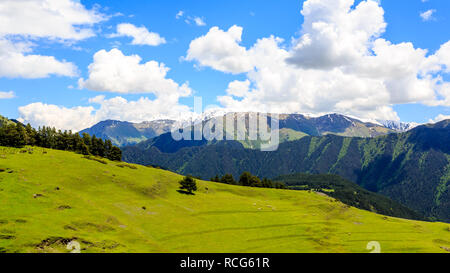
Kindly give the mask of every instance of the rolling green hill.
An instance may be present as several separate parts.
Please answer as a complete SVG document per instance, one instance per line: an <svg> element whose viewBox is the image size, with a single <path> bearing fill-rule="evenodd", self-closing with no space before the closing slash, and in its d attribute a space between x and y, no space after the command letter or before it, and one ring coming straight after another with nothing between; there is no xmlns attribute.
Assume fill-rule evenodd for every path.
<svg viewBox="0 0 450 273"><path fill-rule="evenodd" d="M229 173L236 177L246 170L259 177L273 178L283 174L303 173L320 174L336 174L358 184L366 189L386 196L428 217L450 222L450 121L446 120L437 124L420 126L407 132L371 138L353 138L330 135L319 137L305 136L297 140L281 143L276 151L268 152L245 148L241 143L234 141L224 141L207 145L196 145L187 141L175 143L183 148L171 146L169 141L164 141L163 150L157 145L164 135L153 140L156 145L140 145L123 149L123 157L124 161L147 165L158 165L178 173L189 174L207 179L214 176Z"/></svg>
<svg viewBox="0 0 450 273"><path fill-rule="evenodd" d="M369 241L379 241L382 252L450 252L450 224L422 222L389 217L353 208L324 195L312 192L241 187L202 181L197 181L199 191L194 195L181 194L177 192L180 175L157 169L117 162L89 160L76 153L39 148L20 149L0 147L0 252L67 252L66 245L74 239L81 244L81 252L368 252L365 247Z"/></svg>

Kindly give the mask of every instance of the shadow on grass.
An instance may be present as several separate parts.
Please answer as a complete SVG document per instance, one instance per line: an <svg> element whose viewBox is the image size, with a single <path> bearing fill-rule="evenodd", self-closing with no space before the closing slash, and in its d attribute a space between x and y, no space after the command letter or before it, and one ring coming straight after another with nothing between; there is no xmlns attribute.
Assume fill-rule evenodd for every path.
<svg viewBox="0 0 450 273"><path fill-rule="evenodd" d="M181 194L192 195L196 195L194 193L182 190L177 190L177 192L179 192Z"/></svg>

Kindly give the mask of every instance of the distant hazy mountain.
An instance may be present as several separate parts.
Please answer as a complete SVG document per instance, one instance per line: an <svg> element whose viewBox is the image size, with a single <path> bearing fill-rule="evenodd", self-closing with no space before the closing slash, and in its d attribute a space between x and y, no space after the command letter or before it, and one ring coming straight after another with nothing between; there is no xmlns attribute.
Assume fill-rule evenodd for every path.
<svg viewBox="0 0 450 273"><path fill-rule="evenodd" d="M115 145L120 146L132 145L146 140L170 131L171 128L175 121L171 120L159 120L139 123L135 123L111 120L107 120L99 123L90 128L80 131L80 134L85 133L104 139L110 139Z"/></svg>
<svg viewBox="0 0 450 273"><path fill-rule="evenodd" d="M378 122L387 128L391 129L395 131L401 132L405 132L414 128L420 125L419 123L409 122L401 122L389 120L378 120Z"/></svg>

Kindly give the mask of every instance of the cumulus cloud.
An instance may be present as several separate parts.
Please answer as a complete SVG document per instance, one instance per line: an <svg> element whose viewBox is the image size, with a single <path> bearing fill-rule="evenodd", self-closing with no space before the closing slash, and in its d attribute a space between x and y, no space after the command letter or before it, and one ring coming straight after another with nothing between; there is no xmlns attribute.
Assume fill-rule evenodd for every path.
<svg viewBox="0 0 450 273"><path fill-rule="evenodd" d="M393 110L393 104L412 103L421 103L429 105L450 105L450 88L441 75L450 68L450 42L442 46L440 50L432 54L407 42L395 44L381 37L385 30L384 12L378 1L368 0L355 5L353 0L306 0L301 11L304 21L299 37L292 39L292 45L286 45L282 39L272 36L260 39L248 49L240 45L243 28L236 25L225 31L213 26L208 33L192 41L187 52L186 60L193 61L199 66L207 66L219 71L236 74L245 73L249 84L241 82L231 82L227 90L227 95L217 97L223 107L235 111L300 112L319 114L337 112L367 119L382 119L399 120L398 114Z"/></svg>
<svg viewBox="0 0 450 273"><path fill-rule="evenodd" d="M447 73L450 73L450 41L446 42L448 43L443 44L440 48L432 58L434 58L434 62L436 65L436 63L442 66L443 70L444 68ZM439 70L439 68L436 68L436 70Z"/></svg>
<svg viewBox="0 0 450 273"><path fill-rule="evenodd" d="M26 78L30 79L35 78L44 78L52 75L67 76L72 77L77 75L77 68L73 63L65 61L60 61L52 56L46 56L31 54L33 44L29 43L13 43L8 40L0 38L0 77L19 78Z"/></svg>
<svg viewBox="0 0 450 273"><path fill-rule="evenodd" d="M135 25L128 23L124 23L117 25L117 33L108 36L111 38L118 37L124 37L124 36L133 38L131 44L136 45L142 45L157 46L166 43L166 40L157 33L153 32L149 32L149 31L145 26L140 27L136 27Z"/></svg>
<svg viewBox="0 0 450 273"><path fill-rule="evenodd" d="M52 41L71 43L95 36L93 25L108 18L94 9L88 11L79 1L73 0L2 0L0 6L0 77L23 78L43 78L51 75L68 76L77 76L77 68L73 63L62 60L58 60L52 56L44 56L36 54L32 54L33 48L37 45L28 41L35 41L40 38L48 39Z"/></svg>
<svg viewBox="0 0 450 273"><path fill-rule="evenodd" d="M53 39L74 40L82 40L96 35L91 26L106 19L108 18L94 9L90 10L86 9L79 1L69 0L2 0L0 3L0 36L11 35L19 35L35 37L44 37Z"/></svg>
<svg viewBox="0 0 450 273"><path fill-rule="evenodd" d="M226 92L229 95L237 97L245 97L250 89L250 82L248 79L244 81L237 81L237 80L230 83L229 84L227 89Z"/></svg>
<svg viewBox="0 0 450 273"><path fill-rule="evenodd" d="M432 9L425 11L421 13L420 12L420 17L421 17L423 21L428 21L433 19L433 15L436 11L435 9Z"/></svg>
<svg viewBox="0 0 450 273"><path fill-rule="evenodd" d="M160 119L179 119L189 112L189 107L175 102L169 102L162 98L157 98L153 100L146 97L142 97L135 101L131 101L119 96L110 99L96 98L95 103L101 106L95 113L95 119L99 121L107 119L126 120L126 121L139 122Z"/></svg>
<svg viewBox="0 0 450 273"><path fill-rule="evenodd" d="M89 76L86 80L79 78L79 87L97 91L130 94L146 93L154 95L153 99L142 97L137 100L128 100L120 96L107 99L104 94L93 97L88 100L88 106L79 106L70 108L39 102L19 107L20 120L35 126L53 126L59 129L67 129L78 131L89 127L105 119L112 119L139 122L160 119L177 119L184 118L191 113L190 108L179 103L179 98L191 95L193 91L189 88L188 83L180 85L166 76L169 69L164 64L153 61L142 63L142 59L137 55L126 56L119 49L113 49L109 51L101 50L94 54L93 62L88 67Z"/></svg>
<svg viewBox="0 0 450 273"><path fill-rule="evenodd" d="M90 126L95 122L95 118L92 114L94 110L93 106L68 108L61 106L46 104L39 102L23 106L18 108L20 115L19 121L26 123L30 123L31 125L36 127L41 126L49 126L65 130L72 130L76 131Z"/></svg>
<svg viewBox="0 0 450 273"><path fill-rule="evenodd" d="M158 119L181 119L191 114L189 107L177 103L173 103L166 101L162 98L157 98L153 100L145 97L142 97L135 101L131 101L119 96L108 99L101 95L93 98L89 99L90 106L67 108L62 106L40 103L42 102L34 103L25 106L19 107L20 121L30 124L35 127L42 126L50 126L65 130L79 131L83 129L88 128L101 121L108 119L121 120L135 122L140 122Z"/></svg>
<svg viewBox="0 0 450 273"><path fill-rule="evenodd" d="M435 119L431 119L430 118L429 123L436 123L441 121L450 119L450 115L446 115L440 114L439 115L434 118Z"/></svg>
<svg viewBox="0 0 450 273"><path fill-rule="evenodd" d="M375 1L363 1L352 10L353 0L322 0L320 1L306 1L301 12L305 19L302 28L303 35L296 41L292 51L292 56L287 60L294 64L306 68L332 68L358 61L360 55L368 54L368 46L372 39L376 38L385 30L386 24L383 17L384 13L383 9Z"/></svg>
<svg viewBox="0 0 450 273"><path fill-rule="evenodd" d="M15 97L15 93L12 91L4 92L0 91L0 99L11 99Z"/></svg>
<svg viewBox="0 0 450 273"><path fill-rule="evenodd" d="M275 36L261 38L248 48L242 45L243 28L237 25L224 30L213 26L206 34L195 39L191 42L184 59L193 62L199 67L208 67L225 73L240 74L246 78L230 82L225 94L217 98L225 111L256 111L282 113L304 113L321 114L336 112L366 119L400 120L392 105L407 103L420 103L432 106L450 106L450 83L445 81L444 73L450 73L450 41L444 44L435 52L417 48L410 42L393 43L382 37L386 27L383 10L378 1L368 0L356 3L352 0L305 0L302 11L304 21L300 34L289 43ZM21 107L20 112L22 118L35 124L55 124L61 128L78 130L88 127L101 120L108 119L130 120L136 122L161 118L174 118L185 117L192 113L188 107L180 104L179 98L193 94L187 83L181 85L167 77L168 69L164 64L153 61L143 62L138 55L127 56L117 49L109 51L101 50L95 54L87 79L79 79L79 87L97 91L123 93L149 93L155 95L154 99L143 97L137 100L128 100L120 96L107 99L104 95L91 98L88 106L69 108L39 103ZM72 113L59 120L65 111ZM446 117L442 114L436 120ZM81 118L89 121L83 124ZM48 112L54 115L41 115Z"/></svg>
<svg viewBox="0 0 450 273"><path fill-rule="evenodd" d="M97 91L113 92L126 94L135 93L152 93L159 97L163 97L174 101L179 99L179 97L189 96L192 92L187 83L180 85L173 80L166 77L169 70L163 63L159 63L155 61L149 61L145 63L141 63L142 59L137 55L126 56L118 49L113 49L109 51L101 50L95 53L93 62L88 66L89 74L88 79L84 80L83 78L79 79L79 87Z"/></svg>
<svg viewBox="0 0 450 273"><path fill-rule="evenodd" d="M111 92L126 94L148 93L153 94L155 98L142 97L137 100L128 100L120 96L107 99L104 94L93 97L88 100L88 106L79 106L71 108L39 102L19 107L20 120L35 126L53 126L59 129L67 129L78 131L92 126L100 121L107 119L123 120L137 122L159 119L181 119L192 113L189 107L179 103L179 98L191 95L192 91L187 83L180 85L171 79L167 78L168 69L164 64L153 61L141 63L142 59L137 55L126 56L119 49L113 49L109 51L101 50L96 53L92 64L88 66L89 74L88 80L79 79L79 87L96 91Z"/></svg>
<svg viewBox="0 0 450 273"><path fill-rule="evenodd" d="M212 27L207 34L196 39L191 42L185 60L192 61L197 61L200 66L208 66L220 71L236 74L249 71L253 68L245 47L240 46L241 39L243 28L238 26L232 26L226 32L216 27Z"/></svg>

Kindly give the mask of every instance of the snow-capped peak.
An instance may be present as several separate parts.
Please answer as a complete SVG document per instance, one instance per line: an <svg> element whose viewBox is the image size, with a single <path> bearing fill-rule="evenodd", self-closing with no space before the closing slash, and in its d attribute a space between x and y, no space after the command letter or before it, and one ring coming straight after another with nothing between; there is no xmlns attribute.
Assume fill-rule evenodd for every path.
<svg viewBox="0 0 450 273"><path fill-rule="evenodd" d="M403 122L388 120L377 120L379 123L388 128L396 131L403 132L410 130L420 125L419 123L411 122Z"/></svg>

